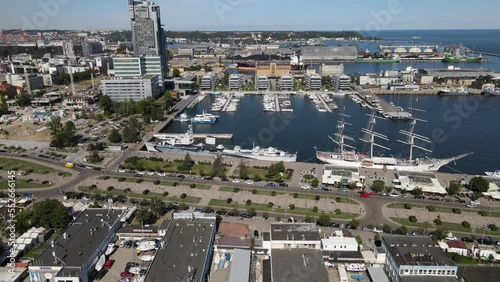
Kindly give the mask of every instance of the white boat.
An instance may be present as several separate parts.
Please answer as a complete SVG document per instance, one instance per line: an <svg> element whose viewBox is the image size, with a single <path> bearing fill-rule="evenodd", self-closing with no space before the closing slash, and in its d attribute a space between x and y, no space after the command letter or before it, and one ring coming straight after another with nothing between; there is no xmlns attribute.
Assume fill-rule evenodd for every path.
<svg viewBox="0 0 500 282"><path fill-rule="evenodd" d="M216 123L219 116L204 112L201 114L199 114L192 118L191 121L194 124L211 124Z"/></svg>
<svg viewBox="0 0 500 282"><path fill-rule="evenodd" d="M376 139L382 139L388 141L388 137L374 131L377 117L372 113L369 120L368 126L361 131L366 135L360 140L369 145L369 150L368 154L361 154L355 151L355 147L346 144L347 141L355 141L354 138L345 135L345 119L351 116L341 114L338 126L338 132L335 134L336 138L329 137L334 143L338 145L338 151L334 152L325 152L317 151L316 156L320 161L340 167L365 168L381 169L402 171L423 172L436 172L443 166L470 155L471 154L464 154L445 159L421 158L413 159L413 149L418 149L428 153L433 152L423 147L427 144L431 143L431 140L424 136L416 134L415 130L417 119L411 119L408 131L401 130L400 133L406 138L398 141L409 146L409 159L404 159L389 157L374 157L374 147L378 147L387 150L391 149L375 143ZM417 145L417 141L425 145Z"/></svg>
<svg viewBox="0 0 500 282"><path fill-rule="evenodd" d="M105 252L105 255L108 256L112 254L116 248L115 244L114 243L110 243L109 245L108 243L108 246Z"/></svg>
<svg viewBox="0 0 500 282"><path fill-rule="evenodd" d="M142 255L138 257L141 260L147 262L152 261L154 259L154 255Z"/></svg>
<svg viewBox="0 0 500 282"><path fill-rule="evenodd" d="M105 263L106 259L105 255L103 253L99 259L96 264L95 269L95 270L99 272L103 267Z"/></svg>
<svg viewBox="0 0 500 282"><path fill-rule="evenodd" d="M499 178L500 178L500 170L497 170L493 172L485 172L486 175L490 177Z"/></svg>
<svg viewBox="0 0 500 282"><path fill-rule="evenodd" d="M143 242L139 242L137 248L138 251L144 252L148 251L153 250L156 248L156 242L154 241L141 241Z"/></svg>
<svg viewBox="0 0 500 282"><path fill-rule="evenodd" d="M221 258L219 253L216 253L214 260L214 264L219 264L220 262L220 260Z"/></svg>
<svg viewBox="0 0 500 282"><path fill-rule="evenodd" d="M259 160L268 161L275 161L280 162L278 161L289 162L296 162L297 154L291 154L277 149L272 147L266 148L268 149L261 148L257 146L252 149L243 149L239 146L236 146L232 149L224 149L222 152L223 155L234 157L239 157Z"/></svg>
<svg viewBox="0 0 500 282"><path fill-rule="evenodd" d="M220 268L219 267L218 263L214 265L214 271L216 271Z"/></svg>
<svg viewBox="0 0 500 282"><path fill-rule="evenodd" d="M139 275L143 269L142 267L131 267L128 272L129 272L135 275Z"/></svg>
<svg viewBox="0 0 500 282"><path fill-rule="evenodd" d="M366 268L365 264L347 264L346 267L346 271L351 272L361 272L366 271L367 268Z"/></svg>

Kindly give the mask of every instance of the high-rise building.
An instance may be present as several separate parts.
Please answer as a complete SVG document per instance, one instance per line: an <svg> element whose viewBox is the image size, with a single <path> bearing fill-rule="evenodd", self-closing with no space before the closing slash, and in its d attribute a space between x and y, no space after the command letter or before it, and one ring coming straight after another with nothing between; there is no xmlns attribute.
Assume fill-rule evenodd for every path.
<svg viewBox="0 0 500 282"><path fill-rule="evenodd" d="M129 12L131 20L132 40L135 56L159 56L161 59L161 63L162 73L161 80L165 79L168 73L167 68L166 43L160 15L160 7L153 2L146 0L129 0Z"/></svg>

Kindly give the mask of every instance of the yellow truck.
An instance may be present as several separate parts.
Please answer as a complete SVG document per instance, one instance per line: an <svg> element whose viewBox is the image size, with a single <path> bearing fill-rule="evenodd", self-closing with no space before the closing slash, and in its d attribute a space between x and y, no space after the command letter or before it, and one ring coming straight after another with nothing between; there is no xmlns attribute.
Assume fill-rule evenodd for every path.
<svg viewBox="0 0 500 282"><path fill-rule="evenodd" d="M75 167L74 163L67 163L66 162L65 167L70 168L74 168Z"/></svg>

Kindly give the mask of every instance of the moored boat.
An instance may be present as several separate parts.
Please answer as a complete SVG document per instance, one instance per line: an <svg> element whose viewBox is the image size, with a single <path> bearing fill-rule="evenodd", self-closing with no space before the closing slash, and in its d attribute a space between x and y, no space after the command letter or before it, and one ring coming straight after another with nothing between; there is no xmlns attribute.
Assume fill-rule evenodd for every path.
<svg viewBox="0 0 500 282"><path fill-rule="evenodd" d="M500 96L500 88L488 88L490 89L485 89L484 92L485 95L498 96Z"/></svg>
<svg viewBox="0 0 500 282"><path fill-rule="evenodd" d="M438 95L443 96L467 96L471 94L471 92L463 88L451 89L445 88L447 89L441 89L438 91Z"/></svg>

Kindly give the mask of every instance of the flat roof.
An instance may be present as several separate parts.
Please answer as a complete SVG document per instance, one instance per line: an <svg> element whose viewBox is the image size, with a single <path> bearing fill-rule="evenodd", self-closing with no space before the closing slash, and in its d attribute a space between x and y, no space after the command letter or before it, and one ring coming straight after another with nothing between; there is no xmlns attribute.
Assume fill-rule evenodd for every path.
<svg viewBox="0 0 500 282"><path fill-rule="evenodd" d="M325 165L324 168L324 170L328 170L343 171L354 173L359 173L359 169L357 168L342 167L333 165Z"/></svg>
<svg viewBox="0 0 500 282"><path fill-rule="evenodd" d="M231 269L230 273L229 282L248 282L250 277L250 258L251 254L250 250L235 249L234 251Z"/></svg>
<svg viewBox="0 0 500 282"><path fill-rule="evenodd" d="M458 279L454 277L440 276L402 276L401 282L455 282L459 281ZM484 281L488 281L486 280L481 280Z"/></svg>
<svg viewBox="0 0 500 282"><path fill-rule="evenodd" d="M373 282L389 282L389 280L383 268L379 268L369 267L368 269L367 267L368 275Z"/></svg>
<svg viewBox="0 0 500 282"><path fill-rule="evenodd" d="M173 219L169 229L168 229L154 260L146 275L145 282L161 282L165 281L174 282L178 281L181 282L189 277L193 277L195 281L202 281L203 272L208 259L208 255L210 250L215 227L216 228L215 219L201 218L181 218L177 219Z"/></svg>
<svg viewBox="0 0 500 282"><path fill-rule="evenodd" d="M55 265L62 266L61 261L64 261L66 267L74 266L79 267L86 262L96 249L110 232L110 226L113 226L115 222L119 220L126 210L120 209L86 209L77 217L61 235L54 240L54 248L48 247L37 259L37 266L53 266ZM56 263L52 253L54 251L59 259ZM67 236L66 240L63 236L64 232Z"/></svg>
<svg viewBox="0 0 500 282"><path fill-rule="evenodd" d="M271 252L271 262L272 282L304 282L308 281L321 282L328 282L329 280L328 274L323 260L321 251L312 249L273 249Z"/></svg>
<svg viewBox="0 0 500 282"><path fill-rule="evenodd" d="M292 224L284 223L280 223L276 224L271 224L271 240L274 241L278 240L281 241L304 241L302 240L310 241L321 240L321 238L316 225L307 223L299 224L301 223L290 223Z"/></svg>
<svg viewBox="0 0 500 282"><path fill-rule="evenodd" d="M403 265L408 266L455 266L452 260L443 252L439 246L432 241L432 239L424 237L383 237L383 241L391 254L399 266Z"/></svg>

